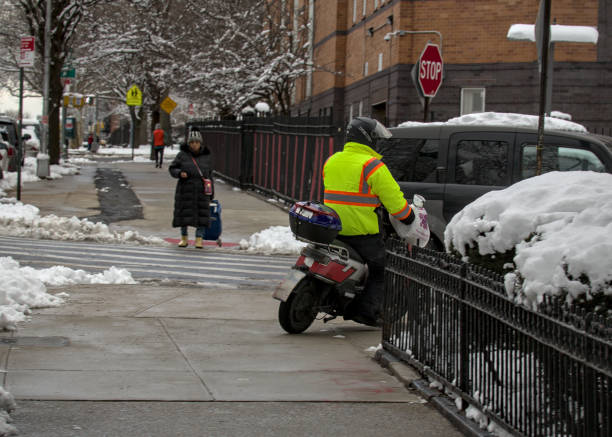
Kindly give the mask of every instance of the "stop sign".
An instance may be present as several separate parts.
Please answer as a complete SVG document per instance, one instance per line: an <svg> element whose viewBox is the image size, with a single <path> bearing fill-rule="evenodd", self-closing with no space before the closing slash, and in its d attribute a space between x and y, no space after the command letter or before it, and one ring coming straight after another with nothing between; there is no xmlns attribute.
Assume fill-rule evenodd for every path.
<svg viewBox="0 0 612 437"><path fill-rule="evenodd" d="M441 85L443 72L443 60L438 45L429 43L425 47L419 59L418 83L425 97L434 97Z"/></svg>

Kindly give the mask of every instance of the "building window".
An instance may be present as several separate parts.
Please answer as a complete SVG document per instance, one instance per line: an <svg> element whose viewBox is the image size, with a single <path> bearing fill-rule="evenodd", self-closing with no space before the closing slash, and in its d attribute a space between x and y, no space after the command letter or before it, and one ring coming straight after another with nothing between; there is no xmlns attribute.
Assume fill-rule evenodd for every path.
<svg viewBox="0 0 612 437"><path fill-rule="evenodd" d="M358 115L361 117L362 115L363 117L363 101L362 99L359 103Z"/></svg>
<svg viewBox="0 0 612 437"><path fill-rule="evenodd" d="M381 52L378 57L378 70L379 72L382 71L383 65L383 53Z"/></svg>
<svg viewBox="0 0 612 437"><path fill-rule="evenodd" d="M374 0L374 9L377 9L378 7L378 0Z"/></svg>
<svg viewBox="0 0 612 437"><path fill-rule="evenodd" d="M461 88L461 108L460 115L464 115L474 113L485 112L485 97L486 95L485 88Z"/></svg>
<svg viewBox="0 0 612 437"><path fill-rule="evenodd" d="M364 64L364 77L368 75L368 63L367 60Z"/></svg>
<svg viewBox="0 0 612 437"><path fill-rule="evenodd" d="M350 104L349 107L349 121L353 119L354 112L353 109L353 104Z"/></svg>
<svg viewBox="0 0 612 437"><path fill-rule="evenodd" d="M356 18L357 12L357 0L353 0L353 22L354 24L357 20Z"/></svg>
<svg viewBox="0 0 612 437"><path fill-rule="evenodd" d="M366 16L367 0L363 0L363 16Z"/></svg>

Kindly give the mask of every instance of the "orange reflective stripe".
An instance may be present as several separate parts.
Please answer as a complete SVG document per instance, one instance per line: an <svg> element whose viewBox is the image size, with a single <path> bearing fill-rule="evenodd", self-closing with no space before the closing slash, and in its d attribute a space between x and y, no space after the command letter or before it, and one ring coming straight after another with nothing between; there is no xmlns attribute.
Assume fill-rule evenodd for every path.
<svg viewBox="0 0 612 437"><path fill-rule="evenodd" d="M377 196L358 193L326 190L324 193L324 203L336 203L360 206L376 207L380 205L380 201Z"/></svg>
<svg viewBox="0 0 612 437"><path fill-rule="evenodd" d="M371 189L367 182L374 172L384 164L381 161L373 157L364 163L361 176L360 182L361 192L364 193L370 193Z"/></svg>
<svg viewBox="0 0 612 437"><path fill-rule="evenodd" d="M402 220L409 216L412 209L409 205L407 201L406 204L399 212L391 214L397 219Z"/></svg>

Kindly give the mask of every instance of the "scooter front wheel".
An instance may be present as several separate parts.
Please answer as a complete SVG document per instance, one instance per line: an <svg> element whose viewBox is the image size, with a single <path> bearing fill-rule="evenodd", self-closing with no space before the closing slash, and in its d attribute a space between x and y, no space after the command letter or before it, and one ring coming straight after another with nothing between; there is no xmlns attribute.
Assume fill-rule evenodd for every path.
<svg viewBox="0 0 612 437"><path fill-rule="evenodd" d="M278 316L281 327L287 332L291 334L298 334L304 332L312 323L315 319L317 314L315 307L317 300L314 293L314 285L311 278L305 277L296 285L289 296L286 301L280 303Z"/></svg>

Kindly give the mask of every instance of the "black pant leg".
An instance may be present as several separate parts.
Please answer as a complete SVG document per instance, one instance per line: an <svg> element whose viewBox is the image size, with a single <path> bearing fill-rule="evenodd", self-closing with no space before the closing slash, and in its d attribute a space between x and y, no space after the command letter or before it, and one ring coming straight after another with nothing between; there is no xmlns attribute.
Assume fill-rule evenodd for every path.
<svg viewBox="0 0 612 437"><path fill-rule="evenodd" d="M371 317L376 316L381 310L384 294L384 277L386 254L384 243L380 234L370 235L345 237L343 236L337 237L342 241L352 246L364 260L368 266L368 277L365 284L364 292L359 299L354 302L356 312L365 313Z"/></svg>

